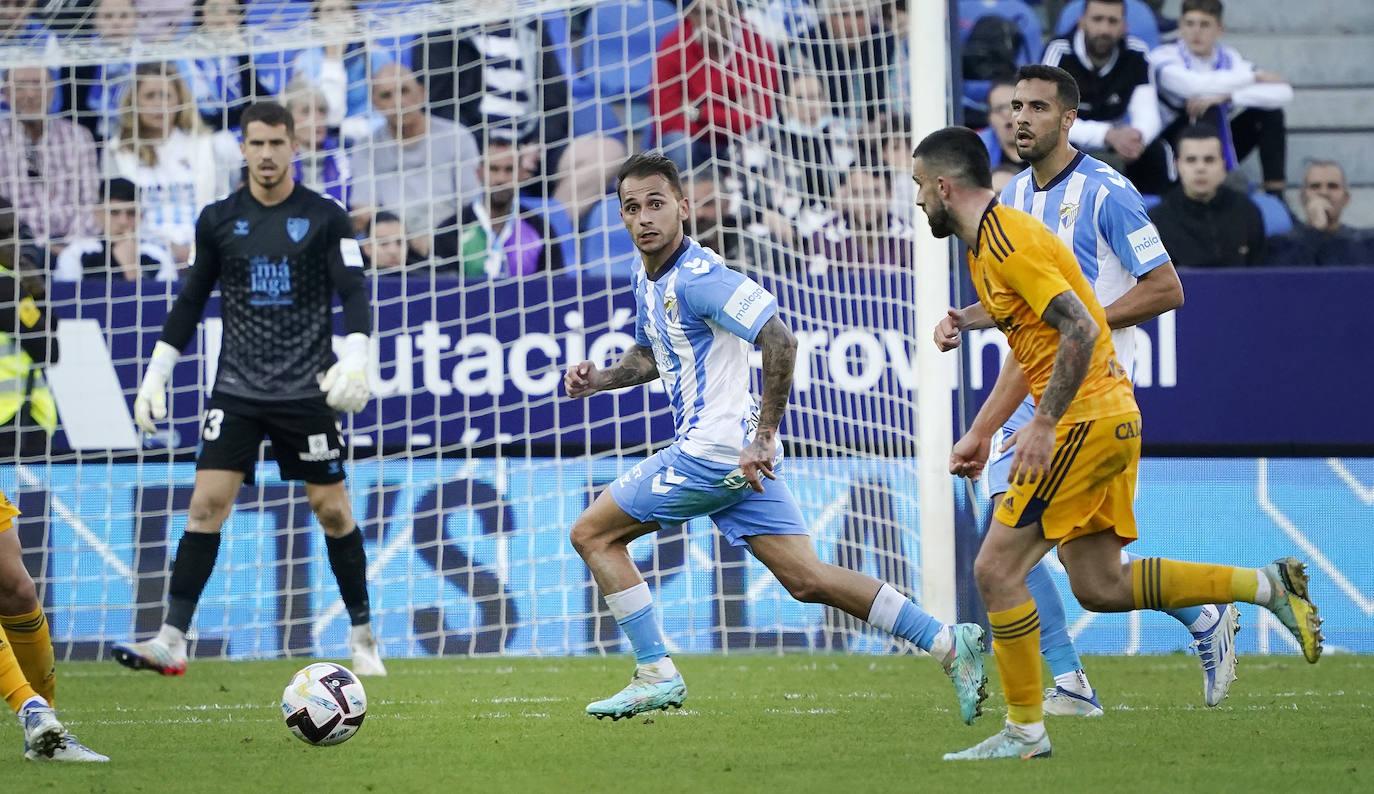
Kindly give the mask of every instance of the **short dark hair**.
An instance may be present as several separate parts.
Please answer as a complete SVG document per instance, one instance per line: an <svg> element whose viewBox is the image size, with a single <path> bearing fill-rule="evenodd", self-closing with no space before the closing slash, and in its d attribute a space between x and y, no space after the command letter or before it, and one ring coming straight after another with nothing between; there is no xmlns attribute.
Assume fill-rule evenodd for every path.
<svg viewBox="0 0 1374 794"><path fill-rule="evenodd" d="M105 204L114 201L137 201L137 186L127 178L115 177L103 183L102 197Z"/></svg>
<svg viewBox="0 0 1374 794"><path fill-rule="evenodd" d="M1082 13L1086 14L1088 4L1094 2L1117 5L1121 6L1124 13L1126 4L1126 0L1085 0Z"/></svg>
<svg viewBox="0 0 1374 794"><path fill-rule="evenodd" d="M617 196L620 196L620 186L626 178L640 178L659 175L665 178L678 198L683 196L682 184L678 169L672 160L656 152L639 152L629 157L622 165L617 174Z"/></svg>
<svg viewBox="0 0 1374 794"><path fill-rule="evenodd" d="M985 102L990 105L991 101L991 94L997 89L1001 87L1010 87L1014 90L1016 84L1016 80L1006 79L995 79L990 84L985 97Z"/></svg>
<svg viewBox="0 0 1374 794"><path fill-rule="evenodd" d="M1198 122L1189 125L1182 130L1178 138L1179 144L1184 140L1198 140L1217 139L1219 142L1221 137L1217 127L1210 123L1204 122Z"/></svg>
<svg viewBox="0 0 1374 794"><path fill-rule="evenodd" d="M1219 0L1183 0L1182 6L1180 12L1180 16L1190 12L1199 12L1215 17L1219 23L1222 20L1224 8L1223 3Z"/></svg>
<svg viewBox="0 0 1374 794"><path fill-rule="evenodd" d="M386 210L380 210L373 214L372 218L371 227L374 231L379 224L391 222L399 223L405 226L399 215L394 212Z"/></svg>
<svg viewBox="0 0 1374 794"><path fill-rule="evenodd" d="M916 148L913 157L923 159L933 173L952 177L972 187L991 189L991 173L990 158L986 147L979 135L966 127L950 126L927 135Z"/></svg>
<svg viewBox="0 0 1374 794"><path fill-rule="evenodd" d="M1080 98L1079 88L1074 77L1068 72L1062 68L1043 64L1028 64L1019 68L1015 78L1017 83L1024 80L1039 80L1055 83L1057 98L1063 108L1077 110L1079 106Z"/></svg>
<svg viewBox="0 0 1374 794"><path fill-rule="evenodd" d="M294 136L294 119L291 113L279 103L271 101L258 101L248 106L243 112L240 118L241 129L246 133L248 126L251 122L259 122L272 126L285 126L288 137Z"/></svg>

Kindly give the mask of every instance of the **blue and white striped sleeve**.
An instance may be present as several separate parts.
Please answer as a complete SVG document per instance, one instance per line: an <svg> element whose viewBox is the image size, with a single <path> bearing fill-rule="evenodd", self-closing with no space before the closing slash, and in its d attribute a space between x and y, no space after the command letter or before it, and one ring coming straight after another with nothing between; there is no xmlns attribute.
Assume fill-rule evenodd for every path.
<svg viewBox="0 0 1374 794"><path fill-rule="evenodd" d="M680 293L691 310L699 316L710 320L736 335L752 343L762 328L777 312L777 300L761 285L744 275L719 264L714 264L706 272L693 274L687 281L685 290L680 287Z"/></svg>
<svg viewBox="0 0 1374 794"><path fill-rule="evenodd" d="M1141 196L1133 187L1115 188L1109 185L1097 215L1099 230L1123 265L1134 276L1139 277L1171 260L1158 231L1146 212Z"/></svg>

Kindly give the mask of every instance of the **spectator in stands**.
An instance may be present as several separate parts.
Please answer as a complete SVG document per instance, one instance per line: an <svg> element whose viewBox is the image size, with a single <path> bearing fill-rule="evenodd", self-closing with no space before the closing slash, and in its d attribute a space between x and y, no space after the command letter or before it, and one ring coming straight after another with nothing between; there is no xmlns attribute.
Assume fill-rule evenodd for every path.
<svg viewBox="0 0 1374 794"><path fill-rule="evenodd" d="M1232 169L1258 147L1264 190L1281 198L1286 182L1286 133L1284 108L1293 98L1292 88L1278 74L1257 69L1233 48L1221 45L1223 4L1220 0L1184 0L1179 21L1179 41L1156 48L1149 57L1156 74L1167 138L1172 139L1178 130L1197 120L1206 120L1220 129L1228 168Z"/></svg>
<svg viewBox="0 0 1374 794"><path fill-rule="evenodd" d="M374 72L371 83L373 105L386 122L350 154L350 169L353 175L351 204L358 229L366 229L377 206L390 208L402 218L410 235L409 246L417 256L429 257L433 248L433 236L438 222L454 215L455 209L473 201L481 192L477 171L479 152L474 136L465 127L427 111L423 86L408 67L393 62Z"/></svg>
<svg viewBox="0 0 1374 794"><path fill-rule="evenodd" d="M238 129L241 112L257 96L268 96L269 92L256 83L249 50L249 41L244 29L244 15L240 0L195 0L194 13L195 32L217 50L200 57L178 60L177 65L190 87L203 123L211 130Z"/></svg>
<svg viewBox="0 0 1374 794"><path fill-rule="evenodd" d="M988 150L992 167L996 167L1004 162L1019 166L1024 165L1016 149L1015 131L1012 119L1011 103L1015 88L1014 81L999 81L993 83L987 94L988 118L990 123L979 134Z"/></svg>
<svg viewBox="0 0 1374 794"><path fill-rule="evenodd" d="M796 234L806 236L815 231L828 215L832 199L856 154L843 120L833 115L822 80L810 73L783 72L784 98L780 103L781 117L769 124L767 137L772 150L757 157L745 156L751 171L749 183L754 205L761 208L763 221L779 241L791 243Z"/></svg>
<svg viewBox="0 0 1374 794"><path fill-rule="evenodd" d="M838 196L839 212L809 240L805 248L807 270L813 274L823 273L830 267L877 266L908 266L912 239L910 226L890 212L891 171L873 166L873 161L862 157L850 170Z"/></svg>
<svg viewBox="0 0 1374 794"><path fill-rule="evenodd" d="M34 10L36 5L36 0L8 0L0 5L0 45L20 45L38 42L46 38L46 33L40 21L35 18Z"/></svg>
<svg viewBox="0 0 1374 794"><path fill-rule="evenodd" d="M136 38L142 42L163 42L179 38L188 32L192 24L194 16L194 0L134 0L137 11L136 26Z"/></svg>
<svg viewBox="0 0 1374 794"><path fill-rule="evenodd" d="M18 272L31 289L41 293L49 259L48 253L35 242L33 234L17 216L12 204L8 198L0 196L0 267Z"/></svg>
<svg viewBox="0 0 1374 794"><path fill-rule="evenodd" d="M95 233L90 214L99 200L97 195L99 174L95 144L89 132L78 124L50 112L54 90L49 70L39 66L17 67L8 70L4 97L11 110L0 123L0 193L11 200L22 222L29 227L38 240L59 251L69 238Z"/></svg>
<svg viewBox="0 0 1374 794"><path fill-rule="evenodd" d="M728 197L720 185L719 170L711 168L703 168L691 174L683 175L682 184L684 197L687 201L690 215L685 226L686 233L701 245L716 252L730 265L738 262L740 253L739 224L733 213L729 211Z"/></svg>
<svg viewBox="0 0 1374 794"><path fill-rule="evenodd" d="M290 82L302 80L311 84L323 94L327 101L329 126L339 129L344 140L362 139L370 136L380 121L374 112L368 96L368 76L389 63L398 62L397 54L386 47L372 47L362 40L355 0L315 0L312 12L313 20L327 43L306 48L297 55L290 65ZM349 36L356 36L355 40L345 42Z"/></svg>
<svg viewBox="0 0 1374 794"><path fill-rule="evenodd" d="M512 140L488 140L482 155L481 176L484 188L482 197L464 207L459 217L448 219L435 239L435 258L442 265L449 264L463 276L495 278L533 275L538 272L562 269L563 264L559 246L551 244L544 220L537 213L521 214L518 199L520 146Z"/></svg>
<svg viewBox="0 0 1374 794"><path fill-rule="evenodd" d="M590 210L614 192L612 186L615 175L626 156L625 146L614 138L590 135L577 137L564 150L557 164L551 204L566 215L573 232L577 231ZM562 232L554 223L549 227L556 234Z"/></svg>
<svg viewBox="0 0 1374 794"><path fill-rule="evenodd" d="M413 50L417 68L425 70L431 113L458 121L481 139L491 137L528 144L546 159L539 165L541 173L550 173L572 134L568 84L558 59L558 50L546 29L542 17L533 17L490 23L449 33L425 35Z"/></svg>
<svg viewBox="0 0 1374 794"><path fill-rule="evenodd" d="M92 213L99 229L98 235L74 239L57 257L53 277L60 281L78 281L86 279L135 281L154 278L160 281L175 281L178 277L178 269L170 253L161 247L142 240L139 230L137 187L125 178L114 178L103 183L103 205Z"/></svg>
<svg viewBox="0 0 1374 794"><path fill-rule="evenodd" d="M1223 184L1228 174L1220 131L1208 124L1196 124L1185 129L1179 136L1177 154L1178 184L1166 191L1161 200L1149 213L1174 264L1185 267L1231 267L1264 264L1266 254L1263 224L1260 211L1245 194Z"/></svg>
<svg viewBox="0 0 1374 794"><path fill-rule="evenodd" d="M361 246L365 258L378 275L404 275L410 267L426 263L425 258L416 256L408 247L406 231L402 219L394 213L383 210L373 215L368 233Z"/></svg>
<svg viewBox="0 0 1374 794"><path fill-rule="evenodd" d="M132 83L133 72L136 62L138 44L134 38L137 24L137 15L133 0L95 0L91 13L92 33L87 45L93 53L103 56L103 63L78 66L71 70L72 88L69 104L78 122L87 128L98 142L103 142L115 136L118 128L119 109Z"/></svg>
<svg viewBox="0 0 1374 794"><path fill-rule="evenodd" d="M992 171L992 188L995 193L1000 196L1005 187L1025 168L1020 165L1015 165L1008 161L1003 161L996 166Z"/></svg>
<svg viewBox="0 0 1374 794"><path fill-rule="evenodd" d="M884 165L891 173L890 188L890 211L893 216L905 220L913 218L916 210L916 189L912 173L913 159L911 155L914 148L908 115L884 114L872 128L876 134L876 140L864 145L881 153Z"/></svg>
<svg viewBox="0 0 1374 794"><path fill-rule="evenodd" d="M329 196L345 206L349 205L351 172L348 158L339 142L338 137L330 132L328 120L331 111L324 93L313 84L298 76L284 91L284 105L293 117L297 155L294 163L295 179L310 189Z"/></svg>
<svg viewBox="0 0 1374 794"><path fill-rule="evenodd" d="M735 0L690 0L683 23L660 42L654 65L653 104L657 147L685 173L713 158L729 160L727 147L773 115L773 96L778 86L777 61L773 48L740 17Z"/></svg>
<svg viewBox="0 0 1374 794"><path fill-rule="evenodd" d="M1046 47L1043 63L1067 70L1078 82L1081 98L1077 119L1069 131L1069 141L1076 147L1103 160L1124 173L1142 193L1160 194L1170 182L1168 150L1160 136L1162 125L1158 97L1152 81L1144 43L1125 34L1124 0L1087 0L1073 36L1052 40Z"/></svg>
<svg viewBox="0 0 1374 794"><path fill-rule="evenodd" d="M150 240L171 251L178 266L189 262L196 219L201 209L229 192L240 157L231 135L223 134L218 139L203 128L188 87L174 64L150 63L136 67L132 90L127 93L121 106L120 123L116 138L107 143L103 165L106 177L125 177L138 187L142 216Z"/></svg>
<svg viewBox="0 0 1374 794"><path fill-rule="evenodd" d="M1270 239L1273 264L1301 266L1350 265L1374 264L1374 235L1368 230L1358 230L1340 222L1351 197L1344 171L1339 163L1327 160L1314 160L1307 164L1301 195L1303 222L1295 223L1291 232Z"/></svg>
<svg viewBox="0 0 1374 794"><path fill-rule="evenodd" d="M790 49L786 58L789 68L797 70L812 69L827 82L827 92L836 114L846 119L851 130L857 132L865 122L875 118L888 107L889 89L889 71L895 61L895 43L893 34L883 28L879 3L874 0L820 0L821 22Z"/></svg>

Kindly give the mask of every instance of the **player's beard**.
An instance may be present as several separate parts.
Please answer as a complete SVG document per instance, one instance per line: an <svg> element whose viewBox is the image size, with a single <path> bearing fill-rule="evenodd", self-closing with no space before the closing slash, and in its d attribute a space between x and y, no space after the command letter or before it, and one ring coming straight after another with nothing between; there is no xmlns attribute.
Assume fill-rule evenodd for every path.
<svg viewBox="0 0 1374 794"><path fill-rule="evenodd" d="M932 235L938 239L945 239L954 233L952 217L946 205L940 199L936 199L932 202L927 204L925 208Z"/></svg>
<svg viewBox="0 0 1374 794"><path fill-rule="evenodd" d="M261 188L265 190L271 190L281 184L282 180L286 178L287 171L283 168L278 167L270 177L267 177L255 170L250 171L250 178Z"/></svg>
<svg viewBox="0 0 1374 794"><path fill-rule="evenodd" d="M1025 163L1033 165L1044 159L1056 150L1060 142L1060 133L1057 128L1042 134L1038 134L1029 142L1029 146L1023 149L1021 140L1016 138L1016 146L1018 154Z"/></svg>

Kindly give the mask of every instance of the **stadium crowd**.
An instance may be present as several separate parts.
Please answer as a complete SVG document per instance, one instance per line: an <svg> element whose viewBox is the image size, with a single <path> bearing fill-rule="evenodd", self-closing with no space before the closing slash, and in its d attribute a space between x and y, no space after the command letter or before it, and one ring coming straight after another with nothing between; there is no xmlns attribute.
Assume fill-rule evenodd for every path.
<svg viewBox="0 0 1374 794"><path fill-rule="evenodd" d="M53 0L14 0L0 5L0 47L59 63L65 51L86 56L80 67L14 66L3 74L4 122L0 122L0 194L8 203L12 267L57 278L173 279L189 264L197 212L241 181L237 117L253 98L279 98L296 119L296 179L346 205L377 273L439 273L486 278L539 273L626 274L635 252L619 219L612 175L630 151L657 147L686 174L694 234L744 266L815 273L838 267L905 265L913 213L904 0L621 0L457 29L393 25L422 5L408 0ZM1143 0L1029 4L1020 0L960 0L958 25L965 120L980 129L1002 184L1020 169L1011 114L1012 76L1019 65L1038 61L1064 67L1078 79L1083 99L1070 141L1121 170L1145 195L1167 247L1180 266L1323 265L1367 262L1371 235L1341 222L1351 195L1339 162L1309 163L1295 212L1285 202L1287 82L1221 42L1225 9L1219 0L1185 0L1179 20L1164 20ZM140 54L179 41L182 58L154 61ZM1260 162L1261 183L1249 185L1238 165L1252 155ZM263 42L309 44L279 50Z"/></svg>

